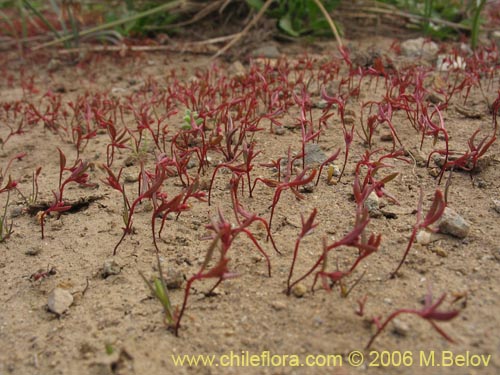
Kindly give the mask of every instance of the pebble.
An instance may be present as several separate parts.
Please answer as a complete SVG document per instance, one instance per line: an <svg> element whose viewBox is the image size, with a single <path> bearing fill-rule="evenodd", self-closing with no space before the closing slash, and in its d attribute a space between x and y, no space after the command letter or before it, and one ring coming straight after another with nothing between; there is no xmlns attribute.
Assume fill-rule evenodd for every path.
<svg viewBox="0 0 500 375"><path fill-rule="evenodd" d="M22 207L16 206L10 210L10 218L16 218L22 215L23 211Z"/></svg>
<svg viewBox="0 0 500 375"><path fill-rule="evenodd" d="M422 57L425 59L433 59L437 55L439 48L437 44L431 41L427 41L425 38L419 37L421 38L411 39L407 40L401 43L401 51L404 56L412 58L418 57Z"/></svg>
<svg viewBox="0 0 500 375"><path fill-rule="evenodd" d="M295 297L300 298L304 296L307 291L306 285L299 283L292 288L292 292Z"/></svg>
<svg viewBox="0 0 500 375"><path fill-rule="evenodd" d="M393 136L391 132L383 134L380 136L380 140L384 142L393 142Z"/></svg>
<svg viewBox="0 0 500 375"><path fill-rule="evenodd" d="M315 107L319 109L323 109L327 107L328 103L326 100L322 99L319 100L319 101L315 103Z"/></svg>
<svg viewBox="0 0 500 375"><path fill-rule="evenodd" d="M431 233L425 230L420 230L422 231L419 231L416 237L417 244L418 243L424 245L428 245L431 241Z"/></svg>
<svg viewBox="0 0 500 375"><path fill-rule="evenodd" d="M380 207L380 200L376 193L375 192L371 192L364 202L364 206L368 209L370 216L373 217L380 216L379 205Z"/></svg>
<svg viewBox="0 0 500 375"><path fill-rule="evenodd" d="M274 45L265 45L256 49L251 53L252 57L256 57L273 58L279 58L281 54L277 47Z"/></svg>
<svg viewBox="0 0 500 375"><path fill-rule="evenodd" d="M312 182L311 182L302 186L302 191L305 193L313 193L315 189L316 186L314 181Z"/></svg>
<svg viewBox="0 0 500 375"><path fill-rule="evenodd" d="M428 171L429 175L431 175L433 177L438 177L440 173L440 169L438 168L429 168Z"/></svg>
<svg viewBox="0 0 500 375"><path fill-rule="evenodd" d="M112 275L117 275L121 272L121 268L119 264L113 259L106 259L103 264L103 267L101 273L102 278L106 278Z"/></svg>
<svg viewBox="0 0 500 375"><path fill-rule="evenodd" d="M167 288L171 290L176 289L180 289L182 286L184 282L184 277L183 273L179 270L172 267L168 267L166 272L165 279L166 284Z"/></svg>
<svg viewBox="0 0 500 375"><path fill-rule="evenodd" d="M500 30L498 30L493 32L492 31L491 38L496 44L498 49L499 48L500 50Z"/></svg>
<svg viewBox="0 0 500 375"><path fill-rule="evenodd" d="M41 253L41 248L39 247L31 247L25 250L25 255L31 256L35 256Z"/></svg>
<svg viewBox="0 0 500 375"><path fill-rule="evenodd" d="M500 262L500 248L499 248L497 249L493 252L493 254L494 258L498 261Z"/></svg>
<svg viewBox="0 0 500 375"><path fill-rule="evenodd" d="M124 181L127 183L134 183L138 181L138 173L133 173L128 172L124 173Z"/></svg>
<svg viewBox="0 0 500 375"><path fill-rule="evenodd" d="M440 246L437 246L431 251L441 257L447 257L448 255L447 251L445 249Z"/></svg>
<svg viewBox="0 0 500 375"><path fill-rule="evenodd" d="M49 311L50 311L58 315L61 315L69 309L73 302L73 298L72 294L68 291L64 289L60 288L56 288L48 295L48 303L47 303Z"/></svg>
<svg viewBox="0 0 500 375"><path fill-rule="evenodd" d="M274 134L278 135L280 136L285 134L286 130L283 126L279 126L273 125L273 130Z"/></svg>
<svg viewBox="0 0 500 375"><path fill-rule="evenodd" d="M309 167L316 167L322 164L327 158L326 154L323 151L318 144L314 143L308 143L305 147L305 165Z"/></svg>
<svg viewBox="0 0 500 375"><path fill-rule="evenodd" d="M410 330L408 324L404 322L397 318L396 318L392 320L393 326L393 332L398 335L404 337L406 337L408 334Z"/></svg>
<svg viewBox="0 0 500 375"><path fill-rule="evenodd" d="M274 310L279 311L281 311L285 309L286 308L286 304L284 302L278 301L273 301L272 303L271 301L271 306Z"/></svg>
<svg viewBox="0 0 500 375"><path fill-rule="evenodd" d="M137 157L134 155L130 155L132 156L128 156L124 161L124 165L127 167L129 167L133 165L137 162Z"/></svg>
<svg viewBox="0 0 500 375"><path fill-rule="evenodd" d="M470 224L461 216L457 212L447 206L444 211L442 216L439 221L439 231L442 233L449 234L456 237L460 238L464 238L468 235L470 228Z"/></svg>
<svg viewBox="0 0 500 375"><path fill-rule="evenodd" d="M229 68L229 72L231 76L240 77L244 77L246 73L246 70L243 64L238 59L231 64Z"/></svg>
<svg viewBox="0 0 500 375"><path fill-rule="evenodd" d="M341 173L341 172L340 168L336 165L334 163L333 168L333 177L339 177Z"/></svg>
<svg viewBox="0 0 500 375"><path fill-rule="evenodd" d="M498 213L500 214L500 200L494 199L493 200L494 210Z"/></svg>

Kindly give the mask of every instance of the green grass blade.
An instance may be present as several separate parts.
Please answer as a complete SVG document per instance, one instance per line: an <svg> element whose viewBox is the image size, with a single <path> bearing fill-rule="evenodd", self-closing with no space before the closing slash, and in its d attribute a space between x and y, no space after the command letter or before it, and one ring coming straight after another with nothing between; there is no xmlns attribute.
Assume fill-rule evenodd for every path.
<svg viewBox="0 0 500 375"><path fill-rule="evenodd" d="M60 34L48 20L27 0L23 0L24 5L30 9L44 24L44 25L48 27L51 31L57 38L61 38Z"/></svg>
<svg viewBox="0 0 500 375"><path fill-rule="evenodd" d="M79 34L80 37L111 28L148 16L164 11L167 11L175 8L182 4L185 0L175 0L137 14L104 24L81 31ZM70 40L74 38L74 35L65 35L67 36L59 37L54 40L40 45L33 48L35 50L62 43Z"/></svg>

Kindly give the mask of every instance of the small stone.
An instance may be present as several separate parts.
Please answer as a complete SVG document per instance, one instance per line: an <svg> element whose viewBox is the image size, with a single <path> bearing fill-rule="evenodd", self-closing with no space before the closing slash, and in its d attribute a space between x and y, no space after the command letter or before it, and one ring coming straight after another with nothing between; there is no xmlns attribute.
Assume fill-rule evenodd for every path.
<svg viewBox="0 0 500 375"><path fill-rule="evenodd" d="M283 126L279 126L273 125L273 133L280 136L285 134L286 130Z"/></svg>
<svg viewBox="0 0 500 375"><path fill-rule="evenodd" d="M319 100L319 101L315 103L315 107L319 109L323 109L327 107L328 103L326 100L322 99Z"/></svg>
<svg viewBox="0 0 500 375"><path fill-rule="evenodd" d="M22 207L14 206L10 211L10 218L16 218L22 215L23 211Z"/></svg>
<svg viewBox="0 0 500 375"><path fill-rule="evenodd" d="M229 69L229 73L231 76L240 77L244 77L246 73L246 70L241 61L237 60L230 65Z"/></svg>
<svg viewBox="0 0 500 375"><path fill-rule="evenodd" d="M408 324L404 322L397 318L396 318L392 320L393 326L393 332L398 335L404 337L406 337L409 332L409 328Z"/></svg>
<svg viewBox="0 0 500 375"><path fill-rule="evenodd" d="M187 164L187 166L186 164L187 169L192 169L196 167L197 166L197 162L193 159L190 159Z"/></svg>
<svg viewBox="0 0 500 375"><path fill-rule="evenodd" d="M295 297L300 298L304 296L307 290L306 286L304 284L298 283L300 284L296 284L292 289L292 292Z"/></svg>
<svg viewBox="0 0 500 375"><path fill-rule="evenodd" d="M394 139L392 133L389 132L389 133L382 134L380 137L380 140L384 142L393 142Z"/></svg>
<svg viewBox="0 0 500 375"><path fill-rule="evenodd" d="M316 186L314 182L311 182L302 186L302 191L305 193L313 193L315 189Z"/></svg>
<svg viewBox="0 0 500 375"><path fill-rule="evenodd" d="M251 53L252 57L257 57L270 58L274 59L279 58L281 54L278 49L275 45L265 45L256 49Z"/></svg>
<svg viewBox="0 0 500 375"><path fill-rule="evenodd" d="M467 118L477 119L481 119L483 116L483 112L482 112L471 107L467 107L463 105L457 104L456 103L454 107L456 112L462 115Z"/></svg>
<svg viewBox="0 0 500 375"><path fill-rule="evenodd" d="M48 295L48 310L58 315L62 315L63 313L67 311L73 302L73 298L72 294L68 291L64 289L60 288L56 288Z"/></svg>
<svg viewBox="0 0 500 375"><path fill-rule="evenodd" d="M464 238L468 235L470 228L470 224L461 216L457 212L447 206L444 211L442 216L439 221L439 229L441 233L449 234L456 237L460 238Z"/></svg>
<svg viewBox="0 0 500 375"><path fill-rule="evenodd" d="M447 251L441 247L440 246L436 246L436 247L432 249L432 252L436 254L441 257L447 257L448 255Z"/></svg>
<svg viewBox="0 0 500 375"><path fill-rule="evenodd" d="M272 303L271 301L271 306L274 310L278 311L282 311L282 310L286 309L286 304L284 302L278 301L273 301Z"/></svg>
<svg viewBox="0 0 500 375"><path fill-rule="evenodd" d="M345 115L344 118L344 124L347 125L351 125L355 123L355 116L349 115Z"/></svg>
<svg viewBox="0 0 500 375"><path fill-rule="evenodd" d="M138 175L137 173L133 173L127 172L125 173L124 174L124 181L127 183L134 183L138 181Z"/></svg>
<svg viewBox="0 0 500 375"><path fill-rule="evenodd" d="M487 187L487 183L482 178L478 177L477 176L474 180L474 186L478 186L476 187L483 189Z"/></svg>
<svg viewBox="0 0 500 375"><path fill-rule="evenodd" d="M308 143L305 147L305 165L312 168L317 167L323 163L327 158L326 154L323 151L318 144L314 143Z"/></svg>
<svg viewBox="0 0 500 375"><path fill-rule="evenodd" d="M333 166L333 177L339 177L341 173L341 171L339 167L340 166L334 165Z"/></svg>
<svg viewBox="0 0 500 375"><path fill-rule="evenodd" d="M430 168L429 170L428 168L428 173L433 177L438 177L440 173L440 169L438 168Z"/></svg>
<svg viewBox="0 0 500 375"><path fill-rule="evenodd" d="M364 206L367 208L369 213L371 217L376 217L381 215L379 208L380 206L380 202L379 198L375 192L371 192L364 202Z"/></svg>
<svg viewBox="0 0 500 375"><path fill-rule="evenodd" d="M425 230L420 230L422 231L419 231L416 237L417 244L418 243L424 245L428 245L431 241L431 233Z"/></svg>
<svg viewBox="0 0 500 375"><path fill-rule="evenodd" d="M500 30L496 30L498 31L493 31L491 34L491 38L496 44L498 49L500 49Z"/></svg>
<svg viewBox="0 0 500 375"><path fill-rule="evenodd" d="M426 100L432 102L430 103L439 104L444 103L446 100L445 96L442 94L434 92L432 92L427 95Z"/></svg>
<svg viewBox="0 0 500 375"><path fill-rule="evenodd" d="M500 262L500 248L497 248L497 249L493 251L493 255L496 260Z"/></svg>
<svg viewBox="0 0 500 375"><path fill-rule="evenodd" d="M401 43L401 51L404 56L412 58L421 57L427 60L431 60L435 58L439 50L439 46L435 43L431 41L428 41L424 38L421 37L419 38L407 40Z"/></svg>
<svg viewBox="0 0 500 375"><path fill-rule="evenodd" d="M121 272L121 268L119 264L113 259L106 259L104 262L103 267L101 273L102 278L106 279L108 277L112 275L117 275Z"/></svg>
<svg viewBox="0 0 500 375"><path fill-rule="evenodd" d="M494 210L498 213L500 214L500 200L494 199L493 200Z"/></svg>
<svg viewBox="0 0 500 375"><path fill-rule="evenodd" d="M128 167L132 166L133 165L137 162L137 157L134 155L129 155L124 161L124 165Z"/></svg>
<svg viewBox="0 0 500 375"><path fill-rule="evenodd" d="M39 247L31 247L27 249L26 248L25 255L31 256L35 256L41 253L41 248Z"/></svg>
<svg viewBox="0 0 500 375"><path fill-rule="evenodd" d="M183 273L179 270L172 267L168 267L165 276L165 280L167 288L171 290L176 289L180 289L182 286L184 282L184 277Z"/></svg>

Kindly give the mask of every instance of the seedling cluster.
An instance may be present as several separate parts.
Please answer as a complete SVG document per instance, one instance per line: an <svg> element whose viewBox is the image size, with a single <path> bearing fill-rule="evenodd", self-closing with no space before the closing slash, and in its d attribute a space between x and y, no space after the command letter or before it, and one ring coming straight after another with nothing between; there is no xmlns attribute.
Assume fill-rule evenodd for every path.
<svg viewBox="0 0 500 375"><path fill-rule="evenodd" d="M434 154L444 157L431 192L421 187L415 222L406 247L389 277L405 271L405 262L419 230L432 228L446 207L441 180L446 170L476 172L477 165L496 141L500 93L492 89L497 76L498 50L490 45L468 55L456 50L451 53L464 59L466 68L437 73L430 67L413 64L398 68L388 57L378 57L366 66L357 66L346 47L323 62L308 56L299 59L253 60L246 73L230 77L217 64L206 70L199 70L191 80L182 80L174 70L162 80L148 77L139 89L118 98L108 91L81 94L69 102L63 94L50 91L39 95L35 78L22 74L23 100L1 103L0 118L8 126L2 129L3 148L15 137L25 136L40 126L55 138L73 145L72 165L67 163L68 152L52 145L59 155L59 185L51 187L39 182L40 167L33 172L32 191L25 200L26 206L37 202L39 186L53 193L53 202L39 214L42 239L46 236L45 219L52 214L59 216L73 207L63 199L67 186L93 187L99 179L112 190L109 198L120 202L123 225L119 239L109 253L127 252L125 238L134 235L134 219L141 204L150 203L151 240L158 258L159 277L151 283L144 277L153 294L165 308L165 323L179 335L194 283L209 279L216 280L208 295L222 282L237 276L231 263L241 236L265 259L267 274L271 278L273 259L266 247L272 246L277 256L290 257L288 277L283 280L285 293L290 296L294 287L309 280L313 292L318 285L328 291L337 286L344 299L363 279L362 265L384 250L384 236L369 229L372 219L366 201L372 193L392 204L399 204L397 194L391 192L401 173L389 171L414 163L408 151L412 145L424 151L430 139L433 148L427 154L426 166L431 166ZM188 277L182 302L165 285L159 256L166 251L159 240L172 215L177 218L195 205L205 205L208 247L204 260L196 272ZM301 247L306 236L320 236L322 206L303 209L311 203L305 191L311 188L330 192L334 196L337 183L352 185L352 211L342 213L353 220L349 228L338 227L339 238L331 240L324 236L319 254L311 265L301 265ZM481 91L493 123L471 130L469 134L456 133L446 126L445 115L455 102L467 106L472 90ZM377 329L368 347L393 318L404 313L416 315L428 321L445 339L452 340L434 322L454 319L459 311L437 312L445 296L433 303L430 293L422 310L398 309L384 321L374 319ZM294 209L303 213L294 246L277 241L278 229L274 219L284 204L279 201L287 195L296 198ZM11 191L19 189L17 181L10 178L10 163L27 155L23 153L14 156L0 172L1 194L7 196L4 213L0 219L0 241L5 241L13 231L6 214ZM307 165L306 145L322 141L336 133L342 134L343 143L335 145L331 154L315 165ZM266 139L280 139L274 133L285 127L290 141L285 155L269 155L264 145ZM126 188L121 162L126 156L138 167L136 189ZM90 162L85 149L97 140L105 144L102 160ZM418 134L419 144L411 145L401 134L409 129ZM375 136L382 131L390 135L390 146L381 148ZM359 300L358 316L366 314L366 298ZM340 253L350 256L347 264L339 268ZM425 207L424 197L429 193L434 197L429 207ZM258 199L267 201L264 212L255 204ZM334 163L342 163L338 175L334 176ZM363 93L368 89L376 93L365 100ZM408 121L403 121L395 114L403 114ZM450 144L451 133L455 141L454 149ZM258 234L264 229L265 239Z"/></svg>

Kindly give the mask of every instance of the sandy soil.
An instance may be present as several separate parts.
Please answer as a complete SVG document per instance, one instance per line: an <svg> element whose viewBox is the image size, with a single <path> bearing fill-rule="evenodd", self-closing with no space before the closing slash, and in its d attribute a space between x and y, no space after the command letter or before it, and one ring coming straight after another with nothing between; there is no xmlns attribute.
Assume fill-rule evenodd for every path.
<svg viewBox="0 0 500 375"><path fill-rule="evenodd" d="M68 184L64 201L98 197L82 209L46 219L43 241L37 216L29 215L24 199L12 192L7 216L12 217L14 234L0 244L0 374L354 374L358 373L391 374L496 374L500 372L500 286L499 213L494 210L492 199L500 199L500 170L494 157L500 150L496 142L487 153L490 162L472 181L467 173L454 172L447 203L472 225L465 239L439 234L429 245L414 244L398 278L388 278L402 256L414 224L420 185L424 192L424 212L428 211L437 183L433 166L390 160L399 176L385 186L401 204L382 198L384 215L372 218L366 231L382 234L381 250L367 258L347 281L349 286L365 272L360 282L345 299L335 285L331 293L319 288L311 293L312 276L302 282L309 290L300 298L283 293L291 263L294 242L300 230L300 214L307 215L316 207L318 227L303 241L293 277L306 273L322 252L322 238L339 239L352 228L355 213L352 192L355 165L368 148L356 132L344 177L339 184L327 185L324 172L317 187L300 201L289 191L283 192L273 219L273 235L282 255L276 254L259 226L251 227L271 260L273 277L268 277L265 260L248 240L239 236L230 250L230 270L240 276L221 283L214 296L204 296L215 280L194 283L178 338L162 324L162 307L151 295L139 273L157 275L155 252L151 237L150 204L142 203L134 216L134 234L126 236L115 257L111 254L122 233L121 195L102 182L107 177L99 165L106 162L107 133L99 131L79 157L92 163L89 172L92 189ZM154 81L162 91L169 72L175 69L181 82L192 81L196 70L208 68L208 56L147 54L124 56L91 56L78 65L52 59L50 69L46 68L51 56L35 56L22 67L15 55L4 55L0 91L0 104L21 100L37 105L48 89L60 95L63 105L88 92L91 98L101 92L121 100ZM202 238L218 206L230 221L234 221L228 187L230 173L219 171L212 192L212 205L196 201L176 220L168 220L159 245L164 266L169 273L180 272L185 279L194 275L202 264L209 242ZM64 151L70 165L76 159L76 149L65 134L55 134L40 123L9 139L1 150L0 165L4 171L9 159L21 151L28 155L13 162L8 174L19 183L18 189L29 197L33 171L41 165L38 202L51 202L60 177L57 147ZM174 367L171 354L224 354L235 352L308 355L341 354L345 363L334 368L280 367L239 368L233 367ZM374 331L372 317L384 318L399 308L420 308L430 286L435 298L447 293L442 310L461 310L458 318L438 324L456 341L453 345L440 336L428 322L413 315L401 315L396 326L391 323L368 351L364 348ZM491 128L491 115L478 89L473 89L465 107L478 112L481 118L469 118L455 108L464 101L455 97L443 115L453 149L465 151L467 139L480 126ZM287 128L282 135L269 133L269 122L263 121L264 130L253 137L262 153L257 157L252 177L272 177L272 173L258 164L285 156L290 145L294 152L300 152L300 130ZM458 354L493 355L488 367L419 368L420 353L435 351L438 359L444 349ZM421 137L410 124L402 110L394 113L394 125L405 149L426 157L433 149L432 139L425 139L422 150L418 151ZM341 147L338 165L342 165L344 142L337 111L321 135L318 145L328 156ZM246 191L241 200L245 207L269 220L273 189L258 183L251 199ZM415 363L411 366L369 367L378 361L371 351L410 351ZM75 301L60 317L47 310L48 295L56 286L71 292ZM339 57L331 44L317 44L310 56L316 67ZM382 82L364 80L359 101L380 100L385 91ZM124 166L133 152L126 148L117 153L112 169L117 172L121 166L132 181L139 171L139 164ZM329 270L344 269L357 257L353 249L342 248L330 260ZM392 143L384 141L388 127L380 126L371 149L391 148ZM112 258L120 265L119 274L102 278L103 262ZM355 349L365 353L366 363L359 367L348 366L348 354ZM234 65L219 61L213 76L234 77ZM148 170L152 170L156 151L150 139L144 150ZM164 185L164 191L174 194L182 189L179 179L171 176ZM210 169L200 178L206 186L221 155L212 153ZM299 112L295 106L280 120L286 125L295 125ZM30 280L31 274L54 267L57 273L39 281ZM38 92L24 97L21 83L31 77ZM180 306L184 293L185 282L182 289L170 290L173 305ZM360 105L355 99L348 106L354 111L356 130L359 131ZM124 187L132 200L137 196L137 182L127 182ZM497 77L484 94L494 101L499 82ZM185 109L179 105L179 115L172 117L172 130L180 126ZM318 82L311 82L311 101L320 102ZM293 66L302 47L291 47L287 59ZM363 318L355 313L360 299L367 295ZM5 113L0 110L1 137L7 137ZM245 73L262 63L242 59ZM380 42L388 56L395 54L387 40ZM137 126L129 113L125 121L131 128ZM314 109L313 116L318 119L322 109ZM0 195L4 207L6 193Z"/></svg>

